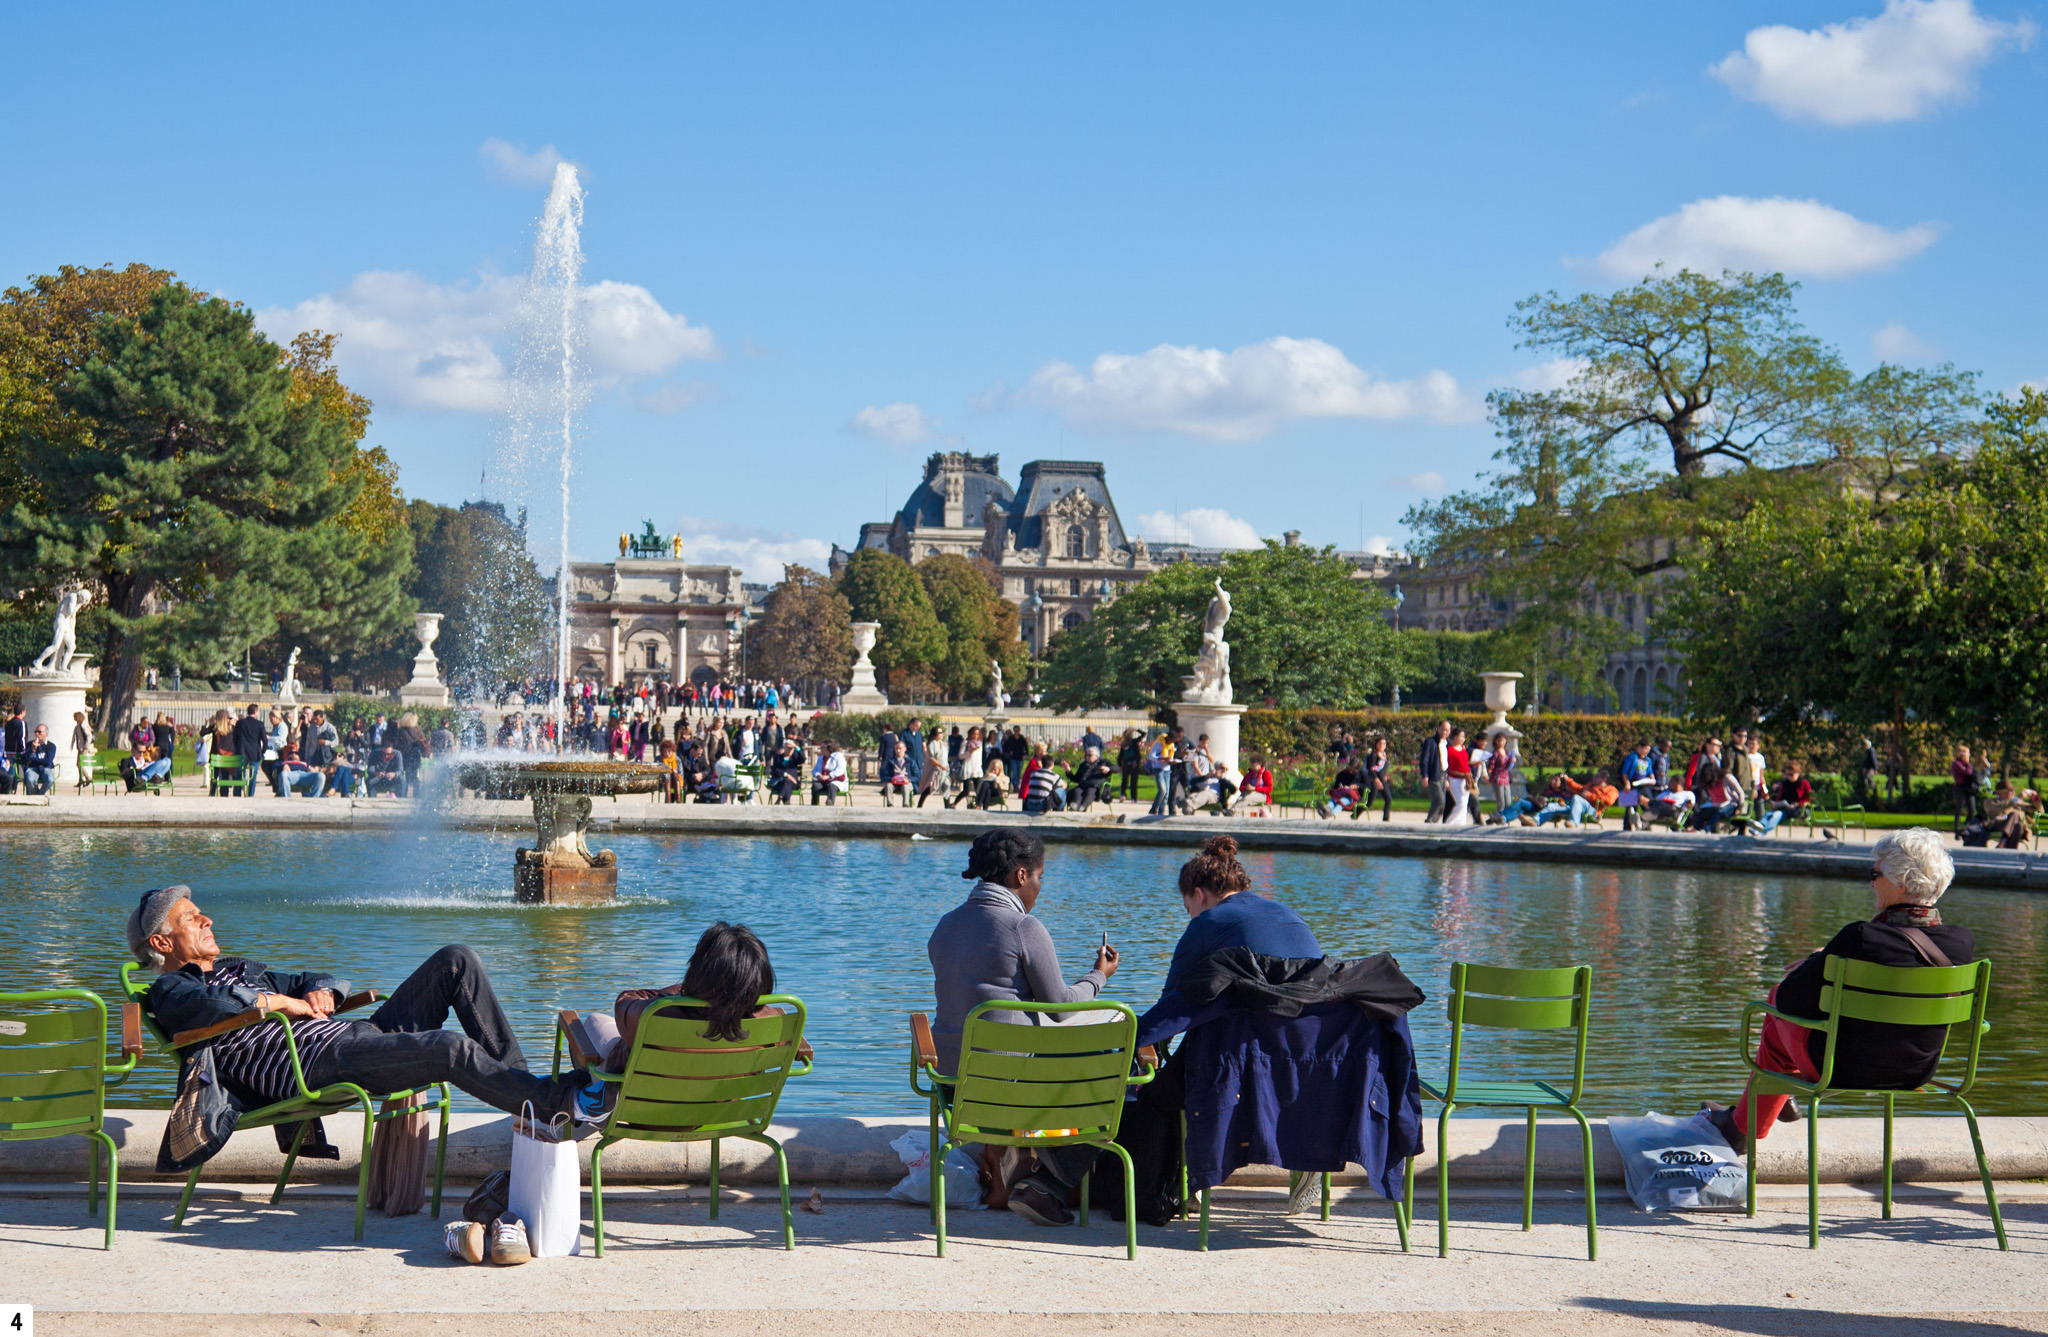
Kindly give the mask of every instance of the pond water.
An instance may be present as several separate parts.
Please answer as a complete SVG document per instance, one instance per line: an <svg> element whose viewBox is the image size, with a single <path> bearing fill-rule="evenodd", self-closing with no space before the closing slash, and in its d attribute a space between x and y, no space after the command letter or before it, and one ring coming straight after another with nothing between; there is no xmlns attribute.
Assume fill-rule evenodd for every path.
<svg viewBox="0 0 2048 1337"><path fill-rule="evenodd" d="M87 987L116 998L124 919L144 887L190 883L227 951L285 966L325 966L361 985L392 988L436 945L464 941L480 951L535 1067L546 1066L555 1010L606 1008L619 987L675 982L702 927L719 918L750 924L769 945L781 988L806 1000L819 1068L786 1090L784 1112L918 1116L923 1107L907 1086L907 1013L933 1006L925 943L933 922L963 896L964 845L956 842L618 835L605 841L620 855L620 903L599 909L524 907L511 901L512 835L412 831L374 833L11 832L0 868L0 905L16 943L0 967L0 988ZM1735 1036L1740 1007L1846 921L1869 915L1869 893L1862 883L1629 869L1301 853L1247 855L1254 883L1302 912L1333 956L1391 950L1431 998L1411 1018L1426 1071L1441 1072L1449 1041L1441 1001L1451 960L1593 967L1596 999L1588 1064L1591 1112L1690 1111L1701 1097L1733 1098L1741 1078ZM1107 930L1126 962L1110 992L1143 1010L1157 995L1172 946L1186 921L1172 887L1186 849L1052 846L1040 914L1076 977ZM1990 1034L1976 1104L1985 1113L2038 1113L2047 1072L2048 992L2042 981L2048 897L1958 888L1942 904L1995 962ZM1467 1073L1569 1074L1569 1045L1554 1038L1479 1034ZM154 1048L120 1101L168 1105L175 1069Z"/></svg>

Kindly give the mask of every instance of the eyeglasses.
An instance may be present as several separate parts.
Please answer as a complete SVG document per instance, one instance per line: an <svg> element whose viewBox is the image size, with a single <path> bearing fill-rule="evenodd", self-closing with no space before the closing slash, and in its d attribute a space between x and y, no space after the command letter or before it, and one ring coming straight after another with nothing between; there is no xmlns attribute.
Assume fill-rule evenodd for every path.
<svg viewBox="0 0 2048 1337"><path fill-rule="evenodd" d="M1869 871L1868 880L1873 885L1884 876L1882 868L1874 865Z"/></svg>

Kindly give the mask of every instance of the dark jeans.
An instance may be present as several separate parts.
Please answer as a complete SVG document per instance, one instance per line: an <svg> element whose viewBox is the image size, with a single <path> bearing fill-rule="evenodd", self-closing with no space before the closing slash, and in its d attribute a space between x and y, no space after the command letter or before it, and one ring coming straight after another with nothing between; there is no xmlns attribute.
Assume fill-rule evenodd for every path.
<svg viewBox="0 0 2048 1337"><path fill-rule="evenodd" d="M1447 780L1441 777L1427 780L1427 787L1430 804L1428 813L1425 818L1425 823L1438 823L1446 820L1450 809L1450 801Z"/></svg>
<svg viewBox="0 0 2048 1337"><path fill-rule="evenodd" d="M543 1121L567 1106L576 1088L575 1079L547 1079L527 1072L523 1053L476 953L465 945L449 945L435 952L379 1007L366 1024L354 1028L316 1061L305 1076L314 1088L336 1081L352 1082L373 1093L412 1089L444 1081L499 1109L517 1114L527 1101ZM441 1029L452 1010L463 1033Z"/></svg>
<svg viewBox="0 0 2048 1337"><path fill-rule="evenodd" d="M1119 772L1119 797L1134 801L1138 796L1140 769L1134 765L1122 767Z"/></svg>

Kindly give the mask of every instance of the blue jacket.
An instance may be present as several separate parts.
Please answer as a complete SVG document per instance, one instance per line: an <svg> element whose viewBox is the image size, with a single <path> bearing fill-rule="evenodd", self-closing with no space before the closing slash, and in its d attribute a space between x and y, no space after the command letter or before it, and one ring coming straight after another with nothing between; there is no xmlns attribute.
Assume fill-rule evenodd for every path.
<svg viewBox="0 0 2048 1337"><path fill-rule="evenodd" d="M1138 1044L1154 1044L1175 1033L1187 1035L1175 1060L1184 1067L1187 1130L1186 1160L1191 1191L1215 1186L1246 1164L1274 1164L1300 1172L1338 1171L1356 1163L1387 1199L1400 1194L1405 1160L1422 1150L1421 1088L1406 1014L1423 996L1386 954L1349 964L1261 957L1235 949L1208 958L1200 987L1166 997L1140 1020Z"/></svg>

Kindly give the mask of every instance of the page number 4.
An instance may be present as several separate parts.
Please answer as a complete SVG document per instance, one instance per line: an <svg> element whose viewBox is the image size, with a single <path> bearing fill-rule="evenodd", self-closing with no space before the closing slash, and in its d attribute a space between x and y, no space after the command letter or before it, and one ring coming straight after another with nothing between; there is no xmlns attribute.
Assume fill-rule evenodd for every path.
<svg viewBox="0 0 2048 1337"><path fill-rule="evenodd" d="M0 1304L0 1337L33 1337L33 1306Z"/></svg>

